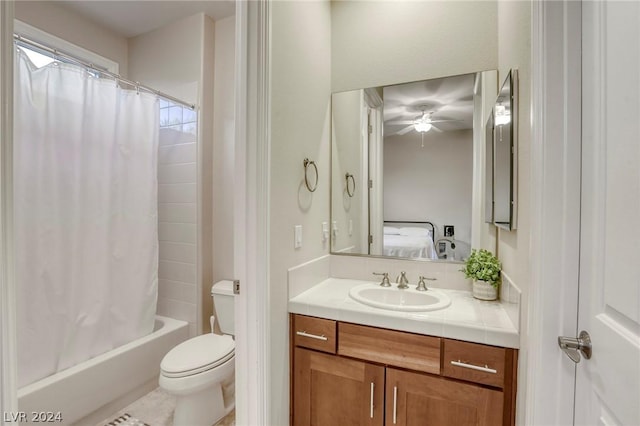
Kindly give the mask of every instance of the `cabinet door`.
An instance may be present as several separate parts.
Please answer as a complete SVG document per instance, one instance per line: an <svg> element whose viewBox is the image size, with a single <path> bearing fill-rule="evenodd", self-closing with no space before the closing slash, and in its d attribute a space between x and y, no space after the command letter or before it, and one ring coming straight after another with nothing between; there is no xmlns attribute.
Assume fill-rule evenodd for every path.
<svg viewBox="0 0 640 426"><path fill-rule="evenodd" d="M353 425L382 426L384 419L384 367L295 347L294 359L293 425L298 426L320 426Z"/></svg>
<svg viewBox="0 0 640 426"><path fill-rule="evenodd" d="M473 385L437 377L387 368L386 373L386 401L387 406L386 425L398 425L477 426L502 425L503 405L503 396L502 392Z"/></svg>

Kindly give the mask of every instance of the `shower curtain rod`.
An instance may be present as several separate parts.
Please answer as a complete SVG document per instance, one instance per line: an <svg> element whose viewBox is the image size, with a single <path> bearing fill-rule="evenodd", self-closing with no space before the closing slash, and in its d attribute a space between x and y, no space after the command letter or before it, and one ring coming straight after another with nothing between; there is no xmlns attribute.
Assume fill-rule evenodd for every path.
<svg viewBox="0 0 640 426"><path fill-rule="evenodd" d="M62 58L76 64L96 72L114 79L118 83L122 83L134 87L138 92L140 90L154 94L159 97L169 100L175 103L180 104L189 108L195 111L195 105L184 101L162 92L123 77L91 63L88 63L78 58L41 43L18 34L14 34L14 39L17 44L23 44L46 52L52 55L54 59L58 58Z"/></svg>

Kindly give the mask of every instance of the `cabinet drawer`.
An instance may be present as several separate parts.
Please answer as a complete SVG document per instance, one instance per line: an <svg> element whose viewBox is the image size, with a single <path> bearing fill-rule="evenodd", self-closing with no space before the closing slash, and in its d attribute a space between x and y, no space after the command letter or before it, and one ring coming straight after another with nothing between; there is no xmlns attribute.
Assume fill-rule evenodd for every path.
<svg viewBox="0 0 640 426"><path fill-rule="evenodd" d="M440 338L403 332L356 325L340 322L338 328L338 354L384 364L435 374L440 374Z"/></svg>
<svg viewBox="0 0 640 426"><path fill-rule="evenodd" d="M502 348L453 340L445 339L443 343L444 347L443 354L443 375L445 376L492 386L504 388L506 349Z"/></svg>
<svg viewBox="0 0 640 426"><path fill-rule="evenodd" d="M336 353L336 321L299 315L293 315L294 325L293 330L295 346L304 347L334 354Z"/></svg>

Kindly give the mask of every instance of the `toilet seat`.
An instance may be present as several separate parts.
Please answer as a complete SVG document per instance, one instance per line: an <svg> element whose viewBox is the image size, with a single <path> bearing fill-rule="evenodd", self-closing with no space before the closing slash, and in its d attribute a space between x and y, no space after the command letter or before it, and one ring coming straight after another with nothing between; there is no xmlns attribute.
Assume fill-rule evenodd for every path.
<svg viewBox="0 0 640 426"><path fill-rule="evenodd" d="M168 378L176 378L187 377L207 371L217 367L223 364L235 356L235 342L231 336L210 333L192 338L178 345L166 354L161 363L161 374Z"/></svg>

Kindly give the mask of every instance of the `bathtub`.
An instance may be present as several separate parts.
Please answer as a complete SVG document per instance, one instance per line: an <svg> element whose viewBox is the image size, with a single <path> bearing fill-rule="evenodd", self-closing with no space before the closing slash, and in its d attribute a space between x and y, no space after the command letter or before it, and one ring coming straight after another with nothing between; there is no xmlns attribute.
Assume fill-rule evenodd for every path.
<svg viewBox="0 0 640 426"><path fill-rule="evenodd" d="M157 385L161 360L170 349L188 338L188 322L157 316L154 329L151 334L24 387L18 390L18 405L20 412L25 414L29 422L35 413L60 413L63 421L54 423L68 425L80 422L80 424L94 424L121 409ZM40 415L40 425L43 421L44 417Z"/></svg>

